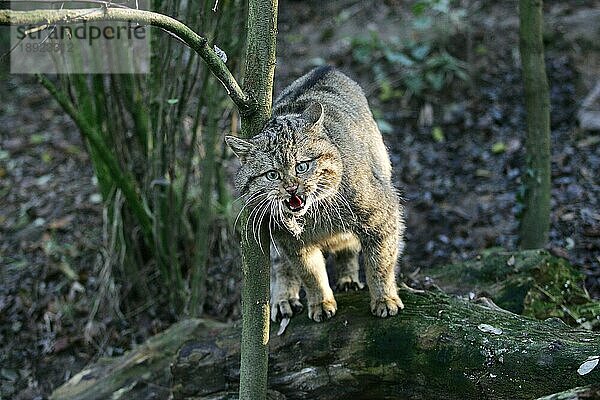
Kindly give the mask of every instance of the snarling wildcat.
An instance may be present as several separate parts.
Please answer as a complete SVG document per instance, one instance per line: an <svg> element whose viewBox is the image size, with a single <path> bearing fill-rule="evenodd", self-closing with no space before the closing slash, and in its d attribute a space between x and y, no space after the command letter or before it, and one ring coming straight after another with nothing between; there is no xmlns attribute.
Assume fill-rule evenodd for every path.
<svg viewBox="0 0 600 400"><path fill-rule="evenodd" d="M337 274L337 290L360 289L365 286L359 279L359 254L362 249L366 277L371 299L370 306L373 314L382 317L396 315L404 306L397 293L395 267L398 255L403 250L403 208L392 182L392 168L381 134L373 118L366 98L358 84L332 67L327 66L314 69L291 84L275 100L272 117L258 135L246 140L227 135L226 141L242 163L236 177L236 185L250 211L248 220L253 230L257 230L262 220L268 224L271 241L272 275L271 284L271 319L288 318L301 311L300 290L303 285L307 296L309 318L319 322L336 314L337 304L329 284L324 254L332 254Z"/></svg>

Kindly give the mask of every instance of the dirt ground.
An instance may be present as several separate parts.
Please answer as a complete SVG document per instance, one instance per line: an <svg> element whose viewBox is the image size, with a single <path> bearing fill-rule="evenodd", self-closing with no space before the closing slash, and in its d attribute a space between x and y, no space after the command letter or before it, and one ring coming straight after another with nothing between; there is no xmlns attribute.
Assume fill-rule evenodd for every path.
<svg viewBox="0 0 600 400"><path fill-rule="evenodd" d="M402 189L407 209L407 247L400 266L405 274L431 265L468 259L487 247L517 248L518 195L524 168L524 116L518 52L518 18L516 2L461 1L469 29L452 34L448 51L468 64L470 79L420 101L383 101L368 69L353 57L352 39L375 30L382 39L397 35L410 25L410 10L405 1L362 2L345 0L328 2L306 1L282 1L280 5L276 92L316 64L332 63L356 79L366 91L378 121L385 124L384 139L390 150L397 185ZM31 77L6 74L6 59L0 71L0 211L0 398L43 399L57 386L101 355L118 355L169 325L173 321L152 304L120 318L89 319L98 306L104 242L102 207L92 169L75 126ZM548 249L570 260L586 274L588 291L596 298L600 296L600 133L585 131L578 127L576 114L584 96L600 78L600 46L589 26L600 26L600 1L546 1L545 15L547 23L546 49L552 108L552 220ZM239 316L238 296L240 271L209 289L207 316L234 318ZM221 288L228 287L230 302L223 303ZM417 123L430 108L430 123Z"/></svg>

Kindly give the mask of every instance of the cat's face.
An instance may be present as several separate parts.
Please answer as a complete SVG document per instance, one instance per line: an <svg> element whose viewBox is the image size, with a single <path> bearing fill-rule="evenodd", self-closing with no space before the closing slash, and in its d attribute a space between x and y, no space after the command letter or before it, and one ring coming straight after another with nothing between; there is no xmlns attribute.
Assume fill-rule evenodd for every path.
<svg viewBox="0 0 600 400"><path fill-rule="evenodd" d="M341 180L342 165L338 151L323 132L323 107L318 103L313 103L303 113L280 116L270 121L259 134L248 140L244 140L230 136L226 137L226 142L240 159L242 164L236 178L236 185L252 211L261 219L269 212L276 222L293 217L299 217L319 207L319 203L325 201L336 194Z"/></svg>

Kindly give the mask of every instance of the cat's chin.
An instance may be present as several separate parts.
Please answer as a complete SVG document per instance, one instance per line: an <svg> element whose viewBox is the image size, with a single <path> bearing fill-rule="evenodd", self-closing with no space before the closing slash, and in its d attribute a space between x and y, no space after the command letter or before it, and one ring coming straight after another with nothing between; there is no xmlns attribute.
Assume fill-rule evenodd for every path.
<svg viewBox="0 0 600 400"><path fill-rule="evenodd" d="M282 218L282 222L285 227L295 238L299 238L304 230L304 220L301 215L296 216L291 212L286 212Z"/></svg>
<svg viewBox="0 0 600 400"><path fill-rule="evenodd" d="M286 209L284 211L285 216L288 218L298 218L302 217L306 214L307 210L307 207L302 207L304 208L294 210Z"/></svg>

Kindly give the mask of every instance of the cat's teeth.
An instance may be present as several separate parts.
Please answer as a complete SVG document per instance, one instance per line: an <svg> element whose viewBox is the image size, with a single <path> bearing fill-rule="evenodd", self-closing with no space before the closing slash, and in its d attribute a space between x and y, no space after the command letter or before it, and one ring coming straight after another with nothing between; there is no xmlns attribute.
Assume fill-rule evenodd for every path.
<svg viewBox="0 0 600 400"><path fill-rule="evenodd" d="M305 201L303 197L298 195L294 195L290 197L290 199L285 201L288 208L292 211L299 211L304 207L305 203Z"/></svg>

